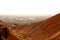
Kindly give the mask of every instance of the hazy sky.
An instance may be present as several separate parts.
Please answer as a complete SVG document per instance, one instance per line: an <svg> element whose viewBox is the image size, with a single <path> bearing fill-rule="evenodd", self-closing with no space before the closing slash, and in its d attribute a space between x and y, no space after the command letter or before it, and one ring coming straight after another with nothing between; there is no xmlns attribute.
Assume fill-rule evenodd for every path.
<svg viewBox="0 0 60 40"><path fill-rule="evenodd" d="M60 0L0 0L0 15L47 15L52 14L52 15L56 14L60 12Z"/></svg>

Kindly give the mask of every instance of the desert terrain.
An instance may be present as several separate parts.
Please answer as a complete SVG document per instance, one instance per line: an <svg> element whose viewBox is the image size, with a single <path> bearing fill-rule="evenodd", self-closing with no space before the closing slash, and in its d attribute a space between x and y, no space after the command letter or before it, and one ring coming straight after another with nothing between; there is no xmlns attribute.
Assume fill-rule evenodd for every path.
<svg viewBox="0 0 60 40"><path fill-rule="evenodd" d="M57 15L54 15L55 16L50 17L43 20L40 20L39 18L37 20L40 20L40 21L35 21L34 22L30 20L28 20L28 22L26 22L24 21L24 25L21 24L19 24L20 22L19 23L16 23L14 22L12 23L12 21L10 22L8 21L7 23L6 21L2 21L2 20L0 20L0 25L2 25L2 27L7 27L10 32L8 37L8 40L60 40L60 13L58 13ZM22 19L20 19L21 21ZM31 21L30 23L29 21ZM26 25L25 23L27 23ZM11 20L11 19L8 19ZM17 22L17 21L16 21ZM28 22L29 22L29 23ZM5 40L5 39L4 40Z"/></svg>

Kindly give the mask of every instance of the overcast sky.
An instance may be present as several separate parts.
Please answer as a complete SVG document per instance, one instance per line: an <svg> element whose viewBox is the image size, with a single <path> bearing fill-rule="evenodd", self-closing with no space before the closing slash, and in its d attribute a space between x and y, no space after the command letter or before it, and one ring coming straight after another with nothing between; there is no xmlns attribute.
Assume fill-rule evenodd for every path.
<svg viewBox="0 0 60 40"><path fill-rule="evenodd" d="M0 0L0 15L29 15L27 16L35 15L33 16L38 15L54 15L60 12L60 0Z"/></svg>

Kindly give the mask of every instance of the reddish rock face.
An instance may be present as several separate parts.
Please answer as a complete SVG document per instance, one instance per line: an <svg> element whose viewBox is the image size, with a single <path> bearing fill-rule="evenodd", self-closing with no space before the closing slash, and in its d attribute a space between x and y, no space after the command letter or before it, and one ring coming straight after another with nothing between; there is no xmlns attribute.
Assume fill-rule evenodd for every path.
<svg viewBox="0 0 60 40"><path fill-rule="evenodd" d="M8 39L9 40L19 40L17 37L10 33Z"/></svg>
<svg viewBox="0 0 60 40"><path fill-rule="evenodd" d="M60 37L59 35L60 34L60 13L50 18L40 22L37 22L37 23L33 23L31 25L26 25L20 28L21 30L18 29L17 33L20 35L22 34L22 35L25 35L27 38L30 38L30 40L51 40L54 39L56 37L56 40L57 40L57 37L55 35L59 36ZM22 29L21 28L22 28ZM60 38L59 39L60 39Z"/></svg>
<svg viewBox="0 0 60 40"><path fill-rule="evenodd" d="M60 40L60 13L48 19L44 20L40 22L33 23L29 25L24 25L20 27L16 26L17 27L19 28L16 28L16 31L14 27L14 30L18 36L14 35L15 34L11 32L14 31L9 29L10 31L9 35L8 40ZM3 23L5 22L1 23L0 24L1 25L4 27L8 27L8 28L12 25L8 23ZM18 37L19 37L19 38L18 39Z"/></svg>
<svg viewBox="0 0 60 40"><path fill-rule="evenodd" d="M18 38L14 35L11 33L10 32L7 39L10 40L18 40ZM5 39L4 34L4 30L2 29L0 29L0 34L2 35L3 39ZM7 35L6 34L6 36L7 36Z"/></svg>

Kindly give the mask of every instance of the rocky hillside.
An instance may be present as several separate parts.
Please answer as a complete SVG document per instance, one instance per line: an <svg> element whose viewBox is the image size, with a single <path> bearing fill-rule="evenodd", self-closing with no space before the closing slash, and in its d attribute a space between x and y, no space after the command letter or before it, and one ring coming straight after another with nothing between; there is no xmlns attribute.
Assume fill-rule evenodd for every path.
<svg viewBox="0 0 60 40"><path fill-rule="evenodd" d="M11 24L2 22L1 20L0 22L0 27L1 25L0 29L0 33L2 33L2 35L3 35L5 34L1 31L5 31L3 29L5 27L7 27L9 31L9 35L7 39L10 40L20 40L18 38L9 27L10 25L11 27ZM2 36L4 40L6 39ZM2 30L1 28L2 27Z"/></svg>
<svg viewBox="0 0 60 40"><path fill-rule="evenodd" d="M5 27L9 28L10 32L9 35L8 40L60 40L60 13L52 17L47 19L40 22L38 22L26 25L20 26L18 26L14 24L7 23L0 21L0 26L1 24L4 28Z"/></svg>
<svg viewBox="0 0 60 40"><path fill-rule="evenodd" d="M29 25L22 26L22 27L16 30L17 34L20 35L24 36L26 39L33 40L60 40L60 13L56 15L43 21L39 22L33 23ZM20 37L20 36L19 35L19 37Z"/></svg>

